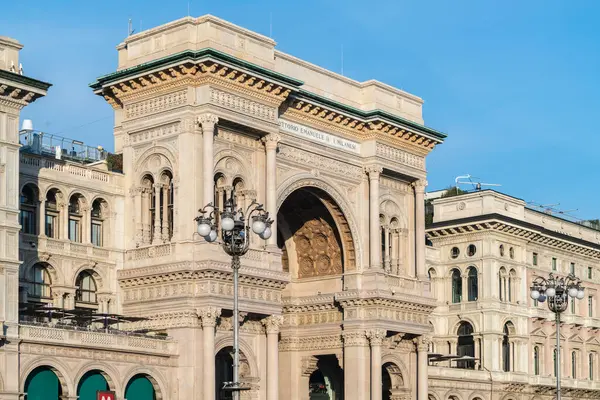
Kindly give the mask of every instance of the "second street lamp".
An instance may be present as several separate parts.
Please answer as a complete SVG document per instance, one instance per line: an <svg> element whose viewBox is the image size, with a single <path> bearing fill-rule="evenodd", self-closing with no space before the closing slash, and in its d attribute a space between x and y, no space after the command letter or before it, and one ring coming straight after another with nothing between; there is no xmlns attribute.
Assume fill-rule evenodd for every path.
<svg viewBox="0 0 600 400"><path fill-rule="evenodd" d="M576 298L580 300L584 298L584 289L581 285L581 280L571 273L566 277L560 277L550 273L548 278L539 277L535 277L532 283L530 295L533 300L541 302L548 301L548 309L555 314L556 324L556 355L555 366L557 382L556 383L557 400L561 400L561 385L560 342L560 314L567 309L569 296L573 302Z"/></svg>
<svg viewBox="0 0 600 400"><path fill-rule="evenodd" d="M233 312L233 381L224 383L223 390L234 392L234 398L238 398L239 391L248 390L248 387L239 382L239 330L238 285L240 262L240 257L247 253L250 243L250 232L257 234L261 239L266 240L270 238L272 234L271 225L273 221L269 218L269 214L264 209L262 205L253 200L245 211L237 206L234 194L225 202L224 210L220 210L211 203L199 210L200 216L196 217L198 234L208 242L215 242L219 237L217 229L221 231L221 245L226 253L232 257L231 262L233 273L233 292L234 297Z"/></svg>

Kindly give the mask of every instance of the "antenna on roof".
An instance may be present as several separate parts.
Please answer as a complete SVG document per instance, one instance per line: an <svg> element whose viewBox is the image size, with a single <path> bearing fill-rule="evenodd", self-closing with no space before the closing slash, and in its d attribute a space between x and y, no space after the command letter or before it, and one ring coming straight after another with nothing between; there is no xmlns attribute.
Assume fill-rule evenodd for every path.
<svg viewBox="0 0 600 400"><path fill-rule="evenodd" d="M341 75L344 76L344 54L343 43L341 46Z"/></svg>
<svg viewBox="0 0 600 400"><path fill-rule="evenodd" d="M491 186L498 187L502 185L498 184L488 183L483 183L479 181L478 182L478 178L473 177L469 174L462 176L457 176L455 179L455 185L458 192L459 186L459 185L463 184L472 185L474 190L479 191L481 191L483 186ZM462 181L460 180L463 179Z"/></svg>
<svg viewBox="0 0 600 400"><path fill-rule="evenodd" d="M131 17L128 21L128 36L132 35L135 31L132 26L132 20Z"/></svg>
<svg viewBox="0 0 600 400"><path fill-rule="evenodd" d="M557 214L567 216L571 218L577 219L576 217L570 214L570 213L578 211L578 209L565 210L561 210L556 207L560 206L560 203L550 204L540 204L533 202L526 203L541 212L551 215Z"/></svg>

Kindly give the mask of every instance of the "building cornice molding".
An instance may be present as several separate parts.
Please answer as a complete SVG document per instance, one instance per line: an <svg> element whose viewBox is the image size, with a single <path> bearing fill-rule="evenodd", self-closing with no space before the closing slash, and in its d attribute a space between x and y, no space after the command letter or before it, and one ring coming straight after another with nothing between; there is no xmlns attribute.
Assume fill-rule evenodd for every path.
<svg viewBox="0 0 600 400"><path fill-rule="evenodd" d="M432 224L426 229L426 233L432 240L457 235L471 234L484 231L504 233L520 239L546 246L569 251L573 253L600 259L600 243L595 243L548 229L544 227L523 221L500 214L495 213L454 220L439 222Z"/></svg>

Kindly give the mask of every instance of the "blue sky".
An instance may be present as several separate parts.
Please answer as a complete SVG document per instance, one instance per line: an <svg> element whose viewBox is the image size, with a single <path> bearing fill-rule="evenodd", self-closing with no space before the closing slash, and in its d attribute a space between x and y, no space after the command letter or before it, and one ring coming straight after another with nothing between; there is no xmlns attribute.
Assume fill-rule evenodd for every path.
<svg viewBox="0 0 600 400"><path fill-rule="evenodd" d="M424 117L427 125L448 134L448 140L428 157L429 189L440 189L452 184L456 176L468 173L487 182L502 184L501 191L526 200L544 204L560 204L559 209L572 210L580 218L599 218L600 156L600 137L596 134L595 115L600 106L600 23L600 2L579 0L575 2L544 0L466 1L402 1L306 0L299 2L284 0L214 2L190 0L189 6L192 17L210 13L268 36L270 15L272 19L272 33L280 50L337 72L341 70L340 48L344 47L344 74L356 80L376 79L418 95L425 100ZM152 0L56 1L22 1L3 2L0 17L0 34L16 38L25 45L21 57L26 75L53 83L49 96L26 108L22 116L34 120L35 128L112 148L112 110L101 98L94 96L88 86L96 77L115 70L117 53L115 47L127 34L127 20L131 17L136 31L153 27L187 15L188 0L156 1Z"/></svg>

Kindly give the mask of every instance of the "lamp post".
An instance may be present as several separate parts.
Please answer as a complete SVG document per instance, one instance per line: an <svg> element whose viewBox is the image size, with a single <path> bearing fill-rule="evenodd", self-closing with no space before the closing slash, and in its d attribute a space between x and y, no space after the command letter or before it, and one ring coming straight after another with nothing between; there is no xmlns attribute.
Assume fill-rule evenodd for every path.
<svg viewBox="0 0 600 400"><path fill-rule="evenodd" d="M569 297L574 301L576 298L580 300L584 298L584 290L581 284L581 280L573 274L563 277L556 276L551 272L547 278L539 277L535 277L532 283L530 295L532 299L541 302L548 301L548 309L555 314L556 322L556 358L555 363L557 383L556 384L557 400L561 400L561 381L560 358L560 314L567 309Z"/></svg>
<svg viewBox="0 0 600 400"><path fill-rule="evenodd" d="M240 263L240 257L247 253L250 244L249 237L251 231L258 235L261 239L266 240L272 235L271 227L272 221L262 205L253 200L246 210L237 207L235 196L233 192L231 197L225 202L224 209L221 211L211 203L198 211L201 215L196 218L198 234L208 242L215 242L219 237L217 230L221 231L221 239L220 243L226 253L232 257L231 262L233 273L233 289L234 293L233 318L233 382L225 382L222 389L233 393L235 399L239 398L238 392L250 389L239 382L239 334L238 283ZM219 216L218 220L214 217Z"/></svg>

